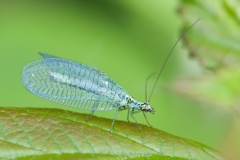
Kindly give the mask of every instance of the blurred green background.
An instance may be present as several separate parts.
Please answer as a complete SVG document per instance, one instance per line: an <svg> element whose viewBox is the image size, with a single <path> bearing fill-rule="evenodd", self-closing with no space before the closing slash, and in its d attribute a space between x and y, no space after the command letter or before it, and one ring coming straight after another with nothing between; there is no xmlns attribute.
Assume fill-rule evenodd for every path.
<svg viewBox="0 0 240 160"><path fill-rule="evenodd" d="M94 66L104 71L117 82L131 95L140 101L145 101L144 88L146 77L153 72L161 69L163 63L166 58L169 51L179 36L181 29L181 20L176 11L178 7L178 1L172 0L153 0L150 2L146 0L139 1L135 0L108 1L106 0L72 0L32 1L28 0L22 1L12 0L14 1L0 0L0 71L1 75L0 80L1 97L0 106L13 107L26 107L59 108L84 113L90 113L90 111L68 107L45 100L27 91L24 87L21 81L21 73L23 66L30 62L41 58L37 53L39 51L86 64ZM151 106L155 108L156 112L154 115L147 114L148 120L154 127L172 134L198 141L205 144L218 149L228 127L228 123L231 121L230 117L226 114L207 106L185 98L169 90L171 82L177 78L192 75L197 75L201 72L196 63L187 57L187 53L183 46L179 43L170 58L160 78L151 100ZM115 111L108 111L104 112L95 112L95 116L113 118ZM122 120L126 120L127 112L122 111L116 119ZM139 123L146 124L143 116L140 112L136 117ZM149 81L149 91L150 91L156 77Z"/></svg>

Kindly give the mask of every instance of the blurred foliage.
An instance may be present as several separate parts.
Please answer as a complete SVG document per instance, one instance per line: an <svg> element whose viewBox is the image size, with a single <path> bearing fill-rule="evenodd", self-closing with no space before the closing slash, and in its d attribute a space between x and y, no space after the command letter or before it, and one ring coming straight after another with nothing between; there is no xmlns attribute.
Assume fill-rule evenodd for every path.
<svg viewBox="0 0 240 160"><path fill-rule="evenodd" d="M178 92L189 97L209 105L212 107L219 109L226 113L230 112L230 113L234 118L233 124L229 128L228 132L225 136L223 142L224 153L234 159L240 159L240 145L239 136L240 132L239 128L240 124L240 99L239 101L240 93L240 44L240 16L239 12L240 4L239 0L221 0L217 1L197 0L181 0L181 4L178 11L184 23L184 27L191 25L193 20L198 18L202 18L201 22L196 25L184 38L184 43L188 48L190 56L199 62L202 66L203 73L196 77L186 78L182 78L176 81L174 87Z"/></svg>
<svg viewBox="0 0 240 160"><path fill-rule="evenodd" d="M180 79L175 82L175 88L177 91L194 99L202 102L211 104L213 106L217 106L222 108L220 109L230 110L228 109L240 112L239 108L240 100L239 101L240 93L240 89L239 85L240 79L240 69L238 68L227 68L229 69L219 70L217 71L213 74L207 74L203 75L200 77L184 78Z"/></svg>
<svg viewBox="0 0 240 160"><path fill-rule="evenodd" d="M191 1L187 0L182 0L178 11L182 18L184 22L185 27L190 26L197 18L202 18L201 22L194 26L184 38L184 42L188 47L191 56L197 59L206 69L214 70L231 67L235 67L239 65L240 55L239 57L240 46L239 44L240 40L240 36L239 24L240 20L239 11L240 2L236 0L229 0L209 1L195 0Z"/></svg>
<svg viewBox="0 0 240 160"><path fill-rule="evenodd" d="M1 159L58 159L96 159L140 159L144 158L151 159L166 159L170 160L179 159L193 160L193 159L216 160L224 159L215 150L197 142L179 137L143 125L139 126L141 127L142 136L140 133L135 123L130 123L116 120L113 133L109 133L109 128L112 121L104 118L92 117L88 123L85 122L87 115L54 109L35 109L25 108L21 109L0 107L0 125L1 139L0 144Z"/></svg>

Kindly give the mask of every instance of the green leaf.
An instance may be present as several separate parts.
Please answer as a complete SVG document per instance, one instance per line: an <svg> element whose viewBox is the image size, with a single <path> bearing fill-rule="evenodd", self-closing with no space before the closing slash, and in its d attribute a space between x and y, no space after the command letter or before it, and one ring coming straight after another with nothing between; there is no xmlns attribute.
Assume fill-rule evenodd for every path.
<svg viewBox="0 0 240 160"><path fill-rule="evenodd" d="M113 133L109 133L109 130L112 120L93 116L87 124L85 121L86 115L63 110L53 109L13 108L6 108L2 107L0 110L0 158L3 159L77 159L81 158L84 159L138 159L146 158L151 159L166 159L171 160L178 159L185 159L216 160L223 159L219 153L213 149L197 142L179 137L170 134L144 125L140 125L143 136L142 137L136 125L137 124L120 121L116 121L114 126Z"/></svg>

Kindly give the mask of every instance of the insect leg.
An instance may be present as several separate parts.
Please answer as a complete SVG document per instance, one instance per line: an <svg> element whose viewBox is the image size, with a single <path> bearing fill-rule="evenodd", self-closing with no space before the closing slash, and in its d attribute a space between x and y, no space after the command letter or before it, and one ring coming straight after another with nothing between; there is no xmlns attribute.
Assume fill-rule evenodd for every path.
<svg viewBox="0 0 240 160"><path fill-rule="evenodd" d="M117 110L115 114L114 118L112 122L112 124L110 128L110 131L109 131L111 134L112 130L116 117L120 110Z"/></svg>
<svg viewBox="0 0 240 160"><path fill-rule="evenodd" d="M131 122L129 120L130 108L129 106L128 110L127 119L128 122Z"/></svg>
<svg viewBox="0 0 240 160"><path fill-rule="evenodd" d="M90 114L89 114L85 120L85 122L89 122L88 121L92 116L95 110L92 110Z"/></svg>
<svg viewBox="0 0 240 160"><path fill-rule="evenodd" d="M131 116L132 118L135 122L136 123L139 130L142 136L142 133L139 125L135 117L133 116L134 112L135 111L131 111Z"/></svg>
<svg viewBox="0 0 240 160"><path fill-rule="evenodd" d="M143 114L148 125L153 128L152 124L151 126L150 123L148 121L148 120L146 116L144 111Z"/></svg>
<svg viewBox="0 0 240 160"><path fill-rule="evenodd" d="M95 101L93 105L91 113L89 114L85 121L86 122L90 119L97 108L99 104L99 101Z"/></svg>

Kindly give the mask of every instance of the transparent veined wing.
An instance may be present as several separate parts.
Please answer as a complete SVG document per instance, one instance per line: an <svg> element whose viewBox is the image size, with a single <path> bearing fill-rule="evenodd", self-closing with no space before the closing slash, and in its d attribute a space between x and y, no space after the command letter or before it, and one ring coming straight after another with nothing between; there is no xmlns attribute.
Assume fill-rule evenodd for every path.
<svg viewBox="0 0 240 160"><path fill-rule="evenodd" d="M64 59L45 54L44 59L34 61L28 64L23 68L22 75L22 80L24 85L28 90L37 95L44 98L55 102L74 107L86 109L101 110L109 110L114 109L118 107L123 104L123 100L125 95L127 94L125 90L113 80L106 74L96 68L78 63L74 62Z"/></svg>
<svg viewBox="0 0 240 160"><path fill-rule="evenodd" d="M80 65L84 68L85 68L91 72L99 75L107 81L112 83L114 85L120 87L118 88L123 88L110 77L104 72L99 69L95 67L90 66L85 64L77 63L79 62L73 62L78 64ZM53 56L45 53L39 52L40 55L44 58L58 58L60 57ZM126 92L125 90L124 92Z"/></svg>
<svg viewBox="0 0 240 160"><path fill-rule="evenodd" d="M60 57L52 56L52 55L40 52L38 52L39 54L40 55L44 58L58 58Z"/></svg>

